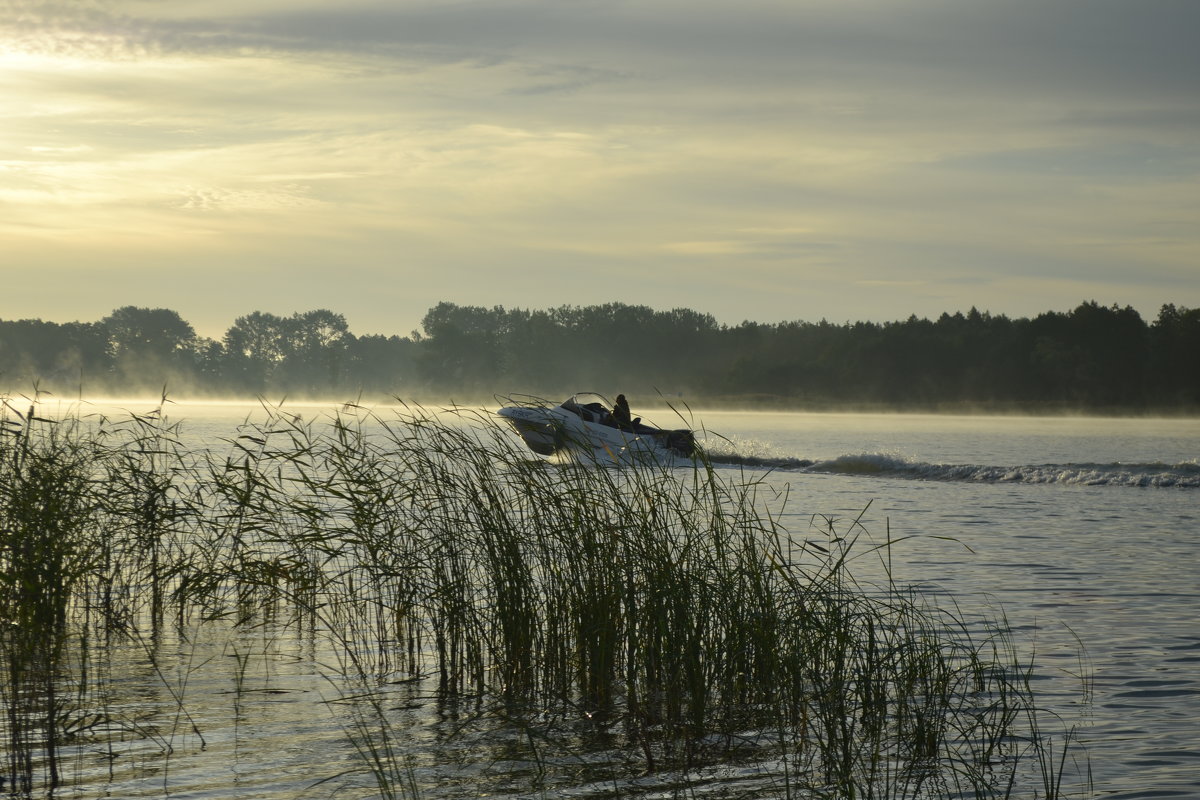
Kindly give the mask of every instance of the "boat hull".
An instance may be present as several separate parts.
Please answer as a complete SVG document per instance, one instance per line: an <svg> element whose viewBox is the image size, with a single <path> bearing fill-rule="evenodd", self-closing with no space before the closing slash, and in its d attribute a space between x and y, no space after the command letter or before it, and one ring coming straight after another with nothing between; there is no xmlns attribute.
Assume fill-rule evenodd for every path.
<svg viewBox="0 0 1200 800"><path fill-rule="evenodd" d="M503 408L497 413L508 422L532 451L542 456L550 456L562 447L564 440L562 426L543 409L516 406Z"/></svg>
<svg viewBox="0 0 1200 800"><path fill-rule="evenodd" d="M497 414L509 423L531 451L544 456L567 456L600 463L619 463L693 456L695 447L694 435L689 429L663 430L637 422L619 425L604 403L591 399L600 397L589 393L585 395L591 402L580 402L581 395L576 395L558 406L538 405L514 405L501 408Z"/></svg>

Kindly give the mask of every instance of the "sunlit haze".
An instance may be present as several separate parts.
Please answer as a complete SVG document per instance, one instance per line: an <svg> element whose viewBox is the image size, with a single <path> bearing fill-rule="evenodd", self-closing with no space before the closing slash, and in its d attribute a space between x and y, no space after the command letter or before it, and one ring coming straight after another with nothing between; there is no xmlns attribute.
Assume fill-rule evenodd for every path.
<svg viewBox="0 0 1200 800"><path fill-rule="evenodd" d="M320 307L344 314L353 333L408 334L435 303L536 308L618 302L710 312L720 321L883 321L977 308L1015 317L1071 308L1086 300L1133 306L1151 320L1163 303L1200 307L1200 5L1192 0L844 0L619 2L211 0L206 2L0 0L0 318L95 321L122 305L174 308L202 334L218 338L236 317L258 310L284 315Z"/></svg>

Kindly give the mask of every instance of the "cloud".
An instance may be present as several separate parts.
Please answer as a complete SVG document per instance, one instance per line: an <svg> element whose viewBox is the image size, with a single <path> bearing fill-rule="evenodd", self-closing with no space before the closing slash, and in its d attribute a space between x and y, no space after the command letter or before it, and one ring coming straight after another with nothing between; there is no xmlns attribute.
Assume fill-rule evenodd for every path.
<svg viewBox="0 0 1200 800"><path fill-rule="evenodd" d="M359 282L394 281L410 289L384 308L381 292L346 291L346 302L371 306L380 321L469 293L473 303L653 300L746 317L874 316L900 303L970 307L994 290L1014 299L1018 279L1045 305L1043 286L1070 292L1097 279L1131 293L1152 273L1180 303L1189 287L1181 277L1196 257L1199 49L1191 45L1200 9L1192 0L1072 0L989 3L955 0L750 0L746 3L490 0L337 3L302 0L214 0L201 4L122 0L0 2L0 109L6 124L0 151L0 232L5 250L44 270L84 256L104 264L169 263L178 275L218 263L281 291L272 275L320 276L333 267ZM583 274L620 276L636 297ZM517 290L509 278L517 273L538 276ZM303 298L303 280L286 288Z"/></svg>

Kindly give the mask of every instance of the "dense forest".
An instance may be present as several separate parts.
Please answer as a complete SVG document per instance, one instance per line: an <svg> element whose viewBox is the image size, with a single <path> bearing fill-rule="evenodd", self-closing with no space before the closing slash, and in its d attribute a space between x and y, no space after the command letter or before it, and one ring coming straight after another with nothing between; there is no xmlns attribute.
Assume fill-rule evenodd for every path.
<svg viewBox="0 0 1200 800"><path fill-rule="evenodd" d="M627 393L646 406L659 397L682 398L692 406L727 405L821 409L848 406L858 408L1195 413L1200 410L1200 310L1165 305L1151 324L1132 308L1085 302L1069 312L1048 311L1028 320L976 311L882 323L780 322L719 325L711 315L686 309L663 311L623 304L532 310L461 306L444 302L426 312L421 329L408 336L354 335L341 314L321 309L281 317L260 311L237 318L219 341L201 336L176 311L126 306L97 322L0 321L0 392L13 396L47 391L62 397L159 393L188 398L221 396L382 400L395 397L423 402L472 402L517 393L556 398L577 390Z"/></svg>

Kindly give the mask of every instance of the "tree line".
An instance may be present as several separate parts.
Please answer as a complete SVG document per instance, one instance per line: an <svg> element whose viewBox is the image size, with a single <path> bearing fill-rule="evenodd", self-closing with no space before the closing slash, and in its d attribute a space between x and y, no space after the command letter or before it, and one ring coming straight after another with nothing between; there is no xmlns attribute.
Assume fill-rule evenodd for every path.
<svg viewBox="0 0 1200 800"><path fill-rule="evenodd" d="M802 322L718 324L713 316L687 309L664 311L620 303L535 310L437 304L410 336L353 335L343 315L322 309L281 316L259 311L237 318L220 340L202 337L176 311L125 306L97 322L52 323L39 320L0 320L0 390L12 394L39 390L69 396L167 391L172 396L306 397L477 401L517 392L555 399L577 390L628 393L649 404L658 394L691 402L807 408L842 406L917 409L980 407L988 410L1200 411L1200 310L1166 305L1149 324L1134 309L1088 301L1067 312L1047 311L1029 320L972 310L884 323Z"/></svg>

